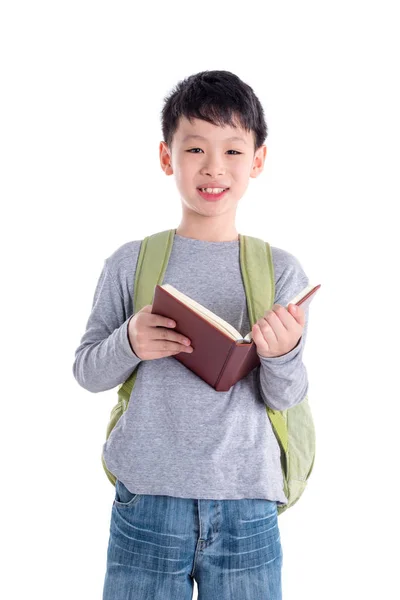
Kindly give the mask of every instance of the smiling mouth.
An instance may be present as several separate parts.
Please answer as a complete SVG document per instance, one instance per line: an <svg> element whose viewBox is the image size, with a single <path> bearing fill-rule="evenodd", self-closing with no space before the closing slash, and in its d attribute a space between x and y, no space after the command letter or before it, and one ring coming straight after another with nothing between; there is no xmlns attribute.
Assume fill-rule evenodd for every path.
<svg viewBox="0 0 400 600"><path fill-rule="evenodd" d="M210 188L204 187L206 188L196 188L200 191L204 193L213 194L219 194L224 192L225 191L229 190L229 188Z"/></svg>
<svg viewBox="0 0 400 600"><path fill-rule="evenodd" d="M207 202L216 202L223 198L230 188L213 188L218 191L202 191L205 190L209 190L212 188L197 188L197 190L202 199L206 201Z"/></svg>

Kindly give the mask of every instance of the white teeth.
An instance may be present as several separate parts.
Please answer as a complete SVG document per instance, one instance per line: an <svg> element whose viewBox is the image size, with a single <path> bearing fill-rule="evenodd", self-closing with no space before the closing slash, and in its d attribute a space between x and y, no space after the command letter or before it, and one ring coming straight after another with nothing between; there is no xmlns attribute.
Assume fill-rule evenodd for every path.
<svg viewBox="0 0 400 600"><path fill-rule="evenodd" d="M220 193L224 191L226 189L224 188L201 188L200 187L201 191L208 193Z"/></svg>

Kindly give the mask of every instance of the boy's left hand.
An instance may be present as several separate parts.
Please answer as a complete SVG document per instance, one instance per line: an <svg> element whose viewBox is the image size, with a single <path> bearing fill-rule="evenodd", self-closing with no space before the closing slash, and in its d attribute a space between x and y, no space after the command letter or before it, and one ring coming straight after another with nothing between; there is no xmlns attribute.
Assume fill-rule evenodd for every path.
<svg viewBox="0 0 400 600"><path fill-rule="evenodd" d="M305 323L305 311L301 306L297 306L293 304L288 304L288 309L278 304L274 304L271 310L266 311L263 317L256 322L252 329L252 337L256 345L258 354L265 358L278 357L288 353L296 346L302 335Z"/></svg>

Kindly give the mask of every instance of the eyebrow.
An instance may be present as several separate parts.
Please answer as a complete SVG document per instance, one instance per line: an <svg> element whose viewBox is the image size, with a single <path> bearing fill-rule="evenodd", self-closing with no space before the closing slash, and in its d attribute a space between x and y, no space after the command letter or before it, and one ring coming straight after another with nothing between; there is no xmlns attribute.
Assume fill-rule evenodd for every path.
<svg viewBox="0 0 400 600"><path fill-rule="evenodd" d="M189 139L191 138L200 139L206 141L208 139L200 135L193 134L189 134L185 136L182 141L185 142ZM235 136L233 137L227 138L223 141L240 141L246 144L247 143L244 139L240 137Z"/></svg>

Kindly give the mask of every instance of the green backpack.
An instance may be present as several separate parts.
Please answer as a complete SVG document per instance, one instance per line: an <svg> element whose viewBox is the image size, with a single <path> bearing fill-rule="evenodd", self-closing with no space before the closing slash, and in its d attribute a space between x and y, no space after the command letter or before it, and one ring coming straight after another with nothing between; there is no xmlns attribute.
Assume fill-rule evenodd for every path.
<svg viewBox="0 0 400 600"><path fill-rule="evenodd" d="M303 492L314 465L315 453L315 431L307 394L300 403L286 410L278 411L266 406L266 412L271 422L274 433L279 444L285 494L288 499L288 504L278 506L278 515L295 504ZM270 245L260 239L249 236L239 235L240 251L240 267L245 289L249 319L251 327L274 305L275 286L272 255ZM162 285L173 244L176 229L159 232L147 237L142 241L136 269L134 289L134 312L138 312L146 305L152 304L156 284ZM112 410L106 432L106 440L121 416L127 409L140 365L140 362L128 379L118 389L118 401ZM108 470L102 453L102 463L107 476L111 483L115 485L116 477Z"/></svg>

